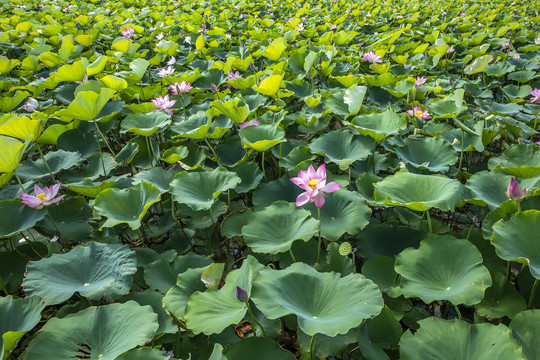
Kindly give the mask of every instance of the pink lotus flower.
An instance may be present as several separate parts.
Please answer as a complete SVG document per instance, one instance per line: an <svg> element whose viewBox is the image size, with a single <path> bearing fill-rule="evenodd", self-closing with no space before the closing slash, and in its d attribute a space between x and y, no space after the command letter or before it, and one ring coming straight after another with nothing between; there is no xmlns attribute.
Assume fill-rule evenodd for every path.
<svg viewBox="0 0 540 360"><path fill-rule="evenodd" d="M170 56L172 57L168 60L166 64L169 65L174 65L176 62L176 58L174 56Z"/></svg>
<svg viewBox="0 0 540 360"><path fill-rule="evenodd" d="M239 72L239 71L234 72L236 73L228 72L228 76L226 80L227 81L237 79L242 77L242 76Z"/></svg>
<svg viewBox="0 0 540 360"><path fill-rule="evenodd" d="M408 114L412 116L415 116L420 120L424 121L430 119L432 118L427 110L421 110L420 106L416 106L414 109L410 110L407 111Z"/></svg>
<svg viewBox="0 0 540 360"><path fill-rule="evenodd" d="M123 37L128 38L134 38L136 37L135 30L132 28L125 28L121 33Z"/></svg>
<svg viewBox="0 0 540 360"><path fill-rule="evenodd" d="M512 57L513 59L517 59L520 58L520 54L519 52L515 52L513 56Z"/></svg>
<svg viewBox="0 0 540 360"><path fill-rule="evenodd" d="M537 45L540 45L540 37L534 39L534 43Z"/></svg>
<svg viewBox="0 0 540 360"><path fill-rule="evenodd" d="M500 45L502 50L508 49L510 45L509 42L505 42L507 43L504 43Z"/></svg>
<svg viewBox="0 0 540 360"><path fill-rule="evenodd" d="M170 108L175 104L177 100L170 100L169 97L168 93L165 97L159 96L155 97L157 98L151 100L152 103L157 107L162 110L165 110L169 115L173 115L173 111L168 108ZM157 109L153 110L151 111L160 111Z"/></svg>
<svg viewBox="0 0 540 360"><path fill-rule="evenodd" d="M520 202L524 199L527 193L527 189L523 189L521 185L512 177L508 186L507 191L505 191L506 196L510 199L513 200Z"/></svg>
<svg viewBox="0 0 540 360"><path fill-rule="evenodd" d="M176 82L172 85L169 85L173 94L176 95L180 94L178 93L184 94L188 93L193 87L192 85L184 80L180 83Z"/></svg>
<svg viewBox="0 0 540 360"><path fill-rule="evenodd" d="M241 129L243 129L250 126L255 126L259 125L259 122L255 120L251 120L253 121L245 122L244 122L238 125L239 127L238 132Z"/></svg>
<svg viewBox="0 0 540 360"><path fill-rule="evenodd" d="M55 203L61 200L65 195L55 197L60 189L61 183L57 183L57 184L47 187L40 188L37 184L34 187L34 195L30 195L25 193L21 193L19 194L23 204L36 209L41 209L45 206Z"/></svg>
<svg viewBox="0 0 540 360"><path fill-rule="evenodd" d="M362 60L373 64L380 63L382 62L382 58L374 52L372 51L370 51L366 53L363 53Z"/></svg>
<svg viewBox="0 0 540 360"><path fill-rule="evenodd" d="M323 164L315 171L311 164L306 172L303 170L299 172L298 176L290 179L293 183L297 185L306 191L298 196L296 200L296 206L301 206L309 202L314 202L317 208L322 208L325 202L325 196L324 192L333 192L342 188L337 182L331 182L326 184L327 177L326 174L325 164Z"/></svg>
<svg viewBox="0 0 540 360"><path fill-rule="evenodd" d="M452 45L451 47L447 49L446 54L450 54L456 51L455 50L455 49Z"/></svg>
<svg viewBox="0 0 540 360"><path fill-rule="evenodd" d="M530 91L530 93L532 96L530 100L531 103L540 103L540 89L536 88L535 89Z"/></svg>
<svg viewBox="0 0 540 360"><path fill-rule="evenodd" d="M426 77L420 76L418 77L417 77L415 82L415 86L418 87L424 84L428 79Z"/></svg>
<svg viewBox="0 0 540 360"><path fill-rule="evenodd" d="M27 100L27 101L22 107L23 110L27 112L31 112L35 111L38 107L39 105L38 101L31 97L30 96Z"/></svg>
<svg viewBox="0 0 540 360"><path fill-rule="evenodd" d="M174 68L171 67L173 66L168 66L168 68L164 68L159 70L157 73L158 76L161 77L171 76L174 72Z"/></svg>

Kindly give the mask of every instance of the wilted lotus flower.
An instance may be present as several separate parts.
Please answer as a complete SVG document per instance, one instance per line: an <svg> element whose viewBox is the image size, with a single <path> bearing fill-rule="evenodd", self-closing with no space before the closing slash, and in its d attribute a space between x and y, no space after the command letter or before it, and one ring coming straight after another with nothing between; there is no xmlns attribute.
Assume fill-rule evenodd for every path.
<svg viewBox="0 0 540 360"><path fill-rule="evenodd" d="M132 28L125 28L121 33L123 37L128 38L134 38L136 37L135 30Z"/></svg>
<svg viewBox="0 0 540 360"><path fill-rule="evenodd" d="M65 195L55 197L60 189L61 183L58 183L52 186L40 188L37 184L34 187L34 195L30 195L25 193L21 193L19 194L23 204L36 209L41 209L45 206L55 203L61 200Z"/></svg>
<svg viewBox="0 0 540 360"><path fill-rule="evenodd" d="M342 188L337 182L331 182L327 184L326 183L327 176L326 175L325 163L318 168L316 172L311 164L307 171L301 170L298 175L299 176L289 179L294 183L306 191L298 196L296 200L296 206L301 206L309 202L314 202L317 208L322 208L325 202L325 196L324 192L333 192Z"/></svg>
<svg viewBox="0 0 540 360"><path fill-rule="evenodd" d="M23 110L27 112L31 112L35 111L38 107L39 104L38 101L31 97L30 96L27 100L27 101L22 107Z"/></svg>
<svg viewBox="0 0 540 360"><path fill-rule="evenodd" d="M162 110L165 110L169 115L173 115L173 111L168 108L170 108L175 104L177 100L171 100L170 101L169 96L168 93L165 97L159 96L154 99L150 101L157 107ZM160 111L156 109L151 111L153 112L156 111Z"/></svg>
<svg viewBox="0 0 540 360"><path fill-rule="evenodd" d="M242 129L243 129L249 126L255 126L259 125L259 122L255 120L251 120L253 121L244 122L238 125L239 126L239 130Z"/></svg>
<svg viewBox="0 0 540 360"><path fill-rule="evenodd" d="M193 87L192 85L184 80L180 83L176 82L172 85L169 85L173 94L176 95L180 94L178 93L184 94L188 93Z"/></svg>
<svg viewBox="0 0 540 360"><path fill-rule="evenodd" d="M508 186L507 191L505 191L506 196L510 199L513 200L520 202L524 199L527 193L527 189L523 189L521 185L512 177Z"/></svg>
<svg viewBox="0 0 540 360"><path fill-rule="evenodd" d="M417 77L415 82L415 86L418 87L424 84L427 80L427 78L422 76L418 76L420 77Z"/></svg>
<svg viewBox="0 0 540 360"><path fill-rule="evenodd" d="M428 111L426 110L421 110L421 108L417 105L414 109L410 110L407 111L408 114L412 116L415 116L420 120L424 121L430 119L431 117Z"/></svg>
<svg viewBox="0 0 540 360"><path fill-rule="evenodd" d="M174 68L171 67L173 66L168 66L168 68L164 68L159 70L157 73L158 76L160 77L164 77L172 75L174 72Z"/></svg>
<svg viewBox="0 0 540 360"><path fill-rule="evenodd" d="M237 299L241 302L246 302L248 299L248 295L246 290L238 286L236 288L236 295Z"/></svg>
<svg viewBox="0 0 540 360"><path fill-rule="evenodd" d="M383 62L382 61L381 57L374 52L372 51L370 51L366 53L363 53L362 60L373 64L379 63Z"/></svg>
<svg viewBox="0 0 540 360"><path fill-rule="evenodd" d="M535 89L530 91L531 96L532 94L531 100L530 98L531 103L540 103L540 89L536 88Z"/></svg>

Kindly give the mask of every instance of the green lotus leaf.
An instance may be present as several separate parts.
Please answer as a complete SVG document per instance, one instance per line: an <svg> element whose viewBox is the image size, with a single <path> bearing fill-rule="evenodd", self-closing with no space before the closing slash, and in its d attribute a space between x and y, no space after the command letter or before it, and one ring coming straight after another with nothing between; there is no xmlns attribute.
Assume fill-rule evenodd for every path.
<svg viewBox="0 0 540 360"><path fill-rule="evenodd" d="M134 114L127 117L122 121L120 129L122 133L130 132L139 135L145 136L149 136L153 135L156 131L160 130L171 124L171 117L167 113L160 111L154 111L156 112L142 113Z"/></svg>
<svg viewBox="0 0 540 360"><path fill-rule="evenodd" d="M253 86L253 90L254 90L262 94L270 96L274 98L276 97L283 79L283 75L271 75L260 82L258 86L257 85Z"/></svg>
<svg viewBox="0 0 540 360"><path fill-rule="evenodd" d="M421 211L426 211L433 207L446 211L453 210L460 200L462 191L462 186L460 182L454 179L436 176L413 174L405 171L401 171L393 175L387 177L382 181L375 183L374 199L378 202L388 205L404 206L412 210Z"/></svg>
<svg viewBox="0 0 540 360"><path fill-rule="evenodd" d="M448 142L442 139L434 138L413 138L409 137L404 146L396 148L395 152L402 160L416 168L422 170L428 170L432 172L437 172L448 173L450 166L456 163L458 159L457 153Z"/></svg>
<svg viewBox="0 0 540 360"><path fill-rule="evenodd" d="M364 263L362 267L362 274L378 285L382 292L383 292L394 298L401 295L401 291L399 285L399 275L394 271L395 260L391 257L382 255L369 258Z"/></svg>
<svg viewBox="0 0 540 360"><path fill-rule="evenodd" d="M187 120L179 121L179 116L174 117L175 122L170 127L174 135L178 137L182 137L196 139L201 139L205 138L211 126L212 122L207 116L204 111L199 111L195 114L191 115Z"/></svg>
<svg viewBox="0 0 540 360"><path fill-rule="evenodd" d="M296 263L283 270L275 270L267 269L260 271L254 282L252 300L260 311L269 319L276 319L291 313L297 315L299 328L308 335L322 334L330 336L347 333L352 328L358 326L366 319L373 317L379 314L384 305L381 293L377 286L371 281L358 274L351 274L344 277L334 272L322 273L303 263Z"/></svg>
<svg viewBox="0 0 540 360"><path fill-rule="evenodd" d="M289 202L295 202L297 197L303 190L290 181L290 176L286 174L280 178L280 179L261 184L253 193L253 200L254 210L259 211L277 201L282 200Z"/></svg>
<svg viewBox="0 0 540 360"><path fill-rule="evenodd" d="M353 134L350 130L345 128L327 133L322 135L311 143L309 147L312 152L325 157L325 161L334 163L338 165L345 160L350 164L351 164L357 161L366 159L372 152L374 148L374 141L369 137Z"/></svg>
<svg viewBox="0 0 540 360"><path fill-rule="evenodd" d="M540 148L533 144L516 144L503 152L500 157L490 159L488 163L488 168L491 170L501 170L515 177L526 178L534 177L540 174Z"/></svg>
<svg viewBox="0 0 540 360"><path fill-rule="evenodd" d="M148 170L139 172L132 177L132 184L136 185L142 182L146 182L155 186L162 194L168 192L170 183L173 179L176 171L170 169L166 170L160 167L155 167Z"/></svg>
<svg viewBox="0 0 540 360"><path fill-rule="evenodd" d="M239 131L239 136L241 137L243 148L251 148L257 151L263 152L280 143L286 142L284 131L278 127L273 125L260 125L256 126L249 126Z"/></svg>
<svg viewBox="0 0 540 360"><path fill-rule="evenodd" d="M396 347L402 335L402 328L399 322L396 318L394 312L385 306L379 315L372 319L368 319L360 328L358 332L358 342L361 352L366 358L381 359L390 359L383 350L384 349Z"/></svg>
<svg viewBox="0 0 540 360"><path fill-rule="evenodd" d="M0 212L2 215L0 218L0 238L10 237L20 232L28 229L32 227L46 216L47 212L46 208L38 210L23 204L17 200L5 200L0 202Z"/></svg>
<svg viewBox="0 0 540 360"><path fill-rule="evenodd" d="M510 320L518 313L526 309L527 308L527 304L524 298L519 294L514 285L507 281L506 277L501 273L495 272L491 274L493 282L492 286L486 290L484 298L481 303L476 306L478 314L479 314L489 319L498 318L502 318L506 315Z"/></svg>
<svg viewBox="0 0 540 360"><path fill-rule="evenodd" d="M421 241L419 249L405 249L396 258L395 271L402 276L401 291L405 297L418 297L427 304L435 300L447 300L456 305L461 304L472 305L480 303L483 299L485 290L492 285L492 281L488 269L482 265L482 255L474 245L468 241L450 236L441 236L433 235Z"/></svg>
<svg viewBox="0 0 540 360"><path fill-rule="evenodd" d="M481 171L474 174L467 180L466 187L471 190L471 192L475 199L479 199L486 203L491 209L496 208L504 202L508 200L508 198L505 194L511 179L511 176L499 171Z"/></svg>
<svg viewBox="0 0 540 360"><path fill-rule="evenodd" d="M344 94L343 99L344 103L348 105L348 108L350 115L356 115L360 110L368 87L362 86L353 85L347 89Z"/></svg>
<svg viewBox="0 0 540 360"><path fill-rule="evenodd" d="M134 230L138 229L145 214L152 205L160 201L161 194L158 188L151 184L143 181L137 185L126 189L119 189L113 188L104 190L96 197L93 214L95 218L103 216L108 220L100 227L112 227L122 223L126 223Z"/></svg>
<svg viewBox="0 0 540 360"><path fill-rule="evenodd" d="M151 288L163 293L165 293L174 286L177 282L178 275L183 273L190 269L206 268L212 264L212 259L192 253L188 253L188 254L174 258L173 261L169 261L169 259L161 258L147 265L144 271L144 277L145 281Z"/></svg>
<svg viewBox="0 0 540 360"><path fill-rule="evenodd" d="M452 95L448 95L444 98L435 100L428 105L428 109L429 109L434 118L450 118L455 117L468 108L463 105L463 98L465 90L463 89L457 89Z"/></svg>
<svg viewBox="0 0 540 360"><path fill-rule="evenodd" d="M184 146L176 146L178 147L173 147L168 149L162 154L162 158L160 159L170 164L172 164L177 162L183 159L188 156L189 152L189 150Z"/></svg>
<svg viewBox="0 0 540 360"><path fill-rule="evenodd" d="M96 134L89 132L85 132L80 128L76 128L65 132L60 135L57 140L57 146L59 150L70 152L79 152L83 158L87 158L94 154L94 153L98 152L98 145L99 141Z"/></svg>
<svg viewBox="0 0 540 360"><path fill-rule="evenodd" d="M7 74L17 66L20 64L20 61L16 59L9 59L9 58L2 55L0 55L0 74Z"/></svg>
<svg viewBox="0 0 540 360"><path fill-rule="evenodd" d="M281 348L279 344L272 340L266 337L250 337L234 343L226 352L226 359L231 360L249 360L257 358L259 360L294 360L295 356L291 353Z"/></svg>
<svg viewBox="0 0 540 360"><path fill-rule="evenodd" d="M55 304L60 303L68 299L76 292L85 297L92 299L100 299L115 300L129 292L132 282L131 276L136 272L135 254L125 245L107 244L89 242L88 246L77 246L67 253L63 254L55 254L50 257L28 263L23 288L28 295L36 295L40 297L48 304Z"/></svg>
<svg viewBox="0 0 540 360"><path fill-rule="evenodd" d="M287 48L285 39L281 37L274 39L265 49L262 53L261 55L271 60L276 61L280 58L282 53Z"/></svg>
<svg viewBox="0 0 540 360"><path fill-rule="evenodd" d="M20 299L14 300L12 296L8 295L0 298L0 317L2 320L0 323L0 359L7 359L12 350L16 347L18 342L27 332L31 330L37 325L41 318L41 311L45 308L45 304L39 297L28 297L24 299Z"/></svg>
<svg viewBox="0 0 540 360"><path fill-rule="evenodd" d="M334 114L344 117L350 114L349 105L344 101L345 91L341 90L338 90L326 98L324 102L323 107L325 111L330 111Z"/></svg>
<svg viewBox="0 0 540 360"><path fill-rule="evenodd" d="M242 227L246 225L248 221L249 216L254 213L252 209L249 208L244 211L240 213L235 212L228 216L223 222L220 229L221 235L230 239L236 236L241 236Z"/></svg>
<svg viewBox="0 0 540 360"><path fill-rule="evenodd" d="M108 189L114 186L115 182L111 181L97 182L93 182L90 180L84 180L77 183L70 184L67 188L72 191L81 195L89 197L94 198L100 193L104 190Z"/></svg>
<svg viewBox="0 0 540 360"><path fill-rule="evenodd" d="M27 261L24 257L18 254L14 251L4 251L0 253L0 279L4 287L3 290L6 295L13 292L17 290L21 284L23 280L26 265Z"/></svg>
<svg viewBox="0 0 540 360"><path fill-rule="evenodd" d="M528 311L523 311L516 315L509 325L509 326L512 331L512 336L522 347L523 352L528 360L538 359L540 355L540 344L538 341L538 337L540 334L539 322L540 318L540 310L526 310Z"/></svg>
<svg viewBox="0 0 540 360"><path fill-rule="evenodd" d="M257 187L263 177L263 172L259 168L257 164L252 162L245 162L232 169L236 174L240 177L241 181L234 190L238 193L245 193Z"/></svg>
<svg viewBox="0 0 540 360"><path fill-rule="evenodd" d="M96 119L109 100L111 99L116 92L115 90L107 88L102 88L99 94L92 91L81 91L75 95L75 99L68 107L67 109L61 111L60 115L79 120L92 121Z"/></svg>
<svg viewBox="0 0 540 360"><path fill-rule="evenodd" d="M491 242L495 247L497 255L503 259L509 261L517 261L528 265L532 274L536 279L540 279L540 249L537 245L537 231L540 231L540 211L536 210L528 210L514 214L508 221L500 220L493 225L493 234Z"/></svg>
<svg viewBox="0 0 540 360"><path fill-rule="evenodd" d="M57 72L50 76L54 76L54 82L57 83L69 81L81 81L85 75L86 71L85 70L88 65L88 61L85 57L81 59L76 61L71 64L67 64L59 67Z"/></svg>
<svg viewBox="0 0 540 360"><path fill-rule="evenodd" d="M89 219L92 219L92 210L83 197L71 197L62 201L61 205L56 204L48 207L48 215L54 220L54 225L48 216L43 221L43 227L53 233L58 229L64 238L77 241L86 240L93 231L92 226L88 223Z"/></svg>
<svg viewBox="0 0 540 360"><path fill-rule="evenodd" d="M405 129L408 122L401 117L392 109L388 109L381 113L375 113L364 115L357 115L352 121L350 125L356 129L360 134L372 137L377 143L389 136L397 134L401 130Z"/></svg>
<svg viewBox="0 0 540 360"><path fill-rule="evenodd" d="M234 189L241 180L236 174L220 168L217 168L211 171L199 172L182 172L176 175L170 186L170 193L172 194L174 201L185 204L194 210L208 210L215 202L217 197L224 191L230 189Z"/></svg>
<svg viewBox="0 0 540 360"><path fill-rule="evenodd" d="M336 241L345 233L352 235L356 234L362 230L369 222L371 215L371 210L367 204L367 202L356 193L343 189L327 195L325 205L320 209L321 221L321 232L322 236L331 241ZM305 206L311 213L314 218L318 218L317 209L313 203Z"/></svg>
<svg viewBox="0 0 540 360"><path fill-rule="evenodd" d="M53 318L49 320L30 342L26 352L25 358L29 360L44 360L82 358L108 360L114 360L122 353L137 346L147 343L153 338L158 327L157 316L150 306L141 306L132 301L122 304L113 304L96 307L91 307L76 313L68 315L62 318Z"/></svg>
<svg viewBox="0 0 540 360"><path fill-rule="evenodd" d="M159 349L144 347L138 347L140 348L135 348L128 351L117 357L115 360L170 360L170 356L165 353Z"/></svg>
<svg viewBox="0 0 540 360"><path fill-rule="evenodd" d="M155 333L160 334L175 334L178 330L177 326L174 321L165 311L162 305L163 298L163 294L147 288L145 291L137 292L132 292L122 298L117 302L124 303L133 300L142 306L149 305L158 316L158 322L159 326Z"/></svg>
<svg viewBox="0 0 540 360"><path fill-rule="evenodd" d="M78 152L69 152L62 150L48 152L44 157L46 162L46 164L42 158L38 158L36 161L28 160L23 162L16 172L23 180L33 180L31 179L40 180L50 177L49 168L53 175L78 165L82 162L82 158Z"/></svg>
<svg viewBox="0 0 540 360"><path fill-rule="evenodd" d="M171 314L177 319L181 321L185 321L185 309L191 295L196 292L203 292L207 289L201 279L201 277L210 265L198 268L191 268L178 275L177 282L166 294L162 303L165 310Z"/></svg>
<svg viewBox="0 0 540 360"><path fill-rule="evenodd" d="M2 150L0 153L0 173L10 173L15 171L19 167L19 163L29 143L28 141L24 143L14 138L6 136L0 135L0 147Z"/></svg>
<svg viewBox="0 0 540 360"><path fill-rule="evenodd" d="M2 113L6 113L13 110L15 108L29 96L29 93L25 91L21 91L17 90L14 95L2 97L0 99L0 112Z"/></svg>
<svg viewBox="0 0 540 360"><path fill-rule="evenodd" d="M316 156L311 153L310 148L304 145L299 145L290 151L286 156L282 157L279 161L279 166L284 168L290 171L296 168L296 166L305 161L315 160Z"/></svg>
<svg viewBox="0 0 540 360"><path fill-rule="evenodd" d="M345 351L349 344L356 343L358 330L353 328L345 334L341 334L331 337L321 334L315 335L313 344L315 359L325 359ZM298 342L301 350L309 351L312 337L304 333L299 328L296 332L298 337Z"/></svg>
<svg viewBox="0 0 540 360"><path fill-rule="evenodd" d="M488 323L480 324L470 324L457 319L447 320L432 317L418 321L420 329L413 335L408 329L400 339L400 360L415 360L419 359L428 360L478 360L505 359L526 360L519 345L512 340L509 329L503 324L496 326Z"/></svg>
<svg viewBox="0 0 540 360"><path fill-rule="evenodd" d="M263 210L256 212L250 216L247 225L242 228L242 233L246 243L254 252L275 254L288 251L291 248L293 241L298 240L309 241L318 231L318 221L311 217L310 212L301 208L297 209L295 204L279 201L267 207ZM279 227L274 226L278 223Z"/></svg>
<svg viewBox="0 0 540 360"><path fill-rule="evenodd" d="M248 117L251 111L249 105L237 106L241 99L231 99L233 100L226 101L216 100L210 104L212 108L217 110L219 113L223 114L236 123L239 124L243 123Z"/></svg>
<svg viewBox="0 0 540 360"><path fill-rule="evenodd" d="M225 280L225 284L220 290L210 289L204 292L195 292L189 299L185 311L186 326L195 333L203 333L206 335L221 333L228 325L236 324L242 320L246 313L247 309L246 303L239 301L236 296L236 288L240 287L246 290L249 299L253 280L259 271L264 268L255 258L249 256L244 261L240 269L229 272Z"/></svg>
<svg viewBox="0 0 540 360"><path fill-rule="evenodd" d="M489 62L493 59L493 56L489 55L484 55L475 59L472 63L465 67L464 72L465 74L470 75L478 73L484 71L484 69L488 66Z"/></svg>
<svg viewBox="0 0 540 360"><path fill-rule="evenodd" d="M129 86L128 85L127 81L119 77L112 75L108 75L98 79L106 86L104 87L110 88L117 91L121 91L127 88Z"/></svg>
<svg viewBox="0 0 540 360"><path fill-rule="evenodd" d="M11 114L6 114L0 120L0 135L3 135L11 137L24 141L28 138L29 141L35 142L38 138L42 131L46 120L41 118L36 119L23 116L11 116Z"/></svg>

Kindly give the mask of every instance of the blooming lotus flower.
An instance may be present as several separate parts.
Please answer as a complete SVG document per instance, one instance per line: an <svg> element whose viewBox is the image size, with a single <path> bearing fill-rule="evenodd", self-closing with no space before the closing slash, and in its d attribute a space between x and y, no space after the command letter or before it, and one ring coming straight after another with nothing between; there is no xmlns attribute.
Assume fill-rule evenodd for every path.
<svg viewBox="0 0 540 360"><path fill-rule="evenodd" d="M407 111L408 114L412 116L415 116L420 120L424 121L430 119L431 117L428 111L426 110L421 110L420 106L416 106L414 109L410 110Z"/></svg>
<svg viewBox="0 0 540 360"><path fill-rule="evenodd" d="M242 77L242 76L239 72L239 71L234 72L236 73L228 72L228 76L226 80L227 81L237 79Z"/></svg>
<svg viewBox="0 0 540 360"><path fill-rule="evenodd" d="M192 85L184 80L180 83L176 82L172 85L169 85L173 94L176 95L180 94L178 93L184 94L188 93L193 87Z"/></svg>
<svg viewBox="0 0 540 360"><path fill-rule="evenodd" d="M534 43L537 45L540 45L540 37L534 39Z"/></svg>
<svg viewBox="0 0 540 360"><path fill-rule="evenodd" d="M382 61L381 57L374 52L372 51L370 51L366 53L363 53L363 55L361 59L364 61L374 64L382 62Z"/></svg>
<svg viewBox="0 0 540 360"><path fill-rule="evenodd" d="M135 30L132 28L125 28L121 33L123 37L128 38L134 38L136 37Z"/></svg>
<svg viewBox="0 0 540 360"><path fill-rule="evenodd" d="M452 45L451 47L447 49L446 54L450 54L455 52L455 49Z"/></svg>
<svg viewBox="0 0 540 360"><path fill-rule="evenodd" d="M317 208L322 208L325 202L325 196L324 192L333 192L341 189L341 186L336 182L325 183L327 178L326 173L325 164L322 164L316 171L311 164L306 172L303 170L299 172L298 176L290 179L293 183L297 185L306 191L298 196L296 200L296 206L301 206L309 202L313 202Z"/></svg>
<svg viewBox="0 0 540 360"><path fill-rule="evenodd" d="M424 84L428 79L426 77L420 76L418 77L417 77L415 82L415 86L418 87Z"/></svg>
<svg viewBox="0 0 540 360"><path fill-rule="evenodd" d="M303 23L302 23L298 24L298 25L296 29L298 31L303 31L305 29L303 25Z"/></svg>
<svg viewBox="0 0 540 360"><path fill-rule="evenodd" d="M168 108L170 108L175 104L177 100L171 100L170 101L169 96L168 93L165 97L159 96L158 96L150 101L157 107L162 110L165 110L169 115L173 115L173 111ZM151 111L160 111L156 109Z"/></svg>
<svg viewBox="0 0 540 360"><path fill-rule="evenodd" d="M520 58L520 54L519 52L515 52L513 56L512 57L513 59L517 59Z"/></svg>
<svg viewBox="0 0 540 360"><path fill-rule="evenodd" d="M521 185L512 177L508 186L507 191L505 191L506 196L511 200L515 200L519 202L522 201L525 197L527 193L527 189L523 189Z"/></svg>
<svg viewBox="0 0 540 360"><path fill-rule="evenodd" d="M157 73L158 76L160 77L164 77L172 75L174 72L174 68L173 70L172 66L168 66L168 68L164 68L159 70Z"/></svg>
<svg viewBox="0 0 540 360"><path fill-rule="evenodd" d="M40 188L37 184L34 187L34 195L30 195L25 193L20 193L19 195L22 200L22 203L30 207L37 209L41 209L45 206L55 203L61 200L65 195L55 197L60 189L61 183L57 183L57 184L47 187Z"/></svg>
<svg viewBox="0 0 540 360"><path fill-rule="evenodd" d="M162 40L164 36L164 35L165 34L161 33L155 36L157 40Z"/></svg>
<svg viewBox="0 0 540 360"><path fill-rule="evenodd" d="M531 103L540 103L540 89L536 88L535 89L530 91L531 96L532 94L531 100L530 98Z"/></svg>
<svg viewBox="0 0 540 360"><path fill-rule="evenodd" d="M31 112L35 111L38 107L39 104L38 101L31 97L29 97L26 102L22 107L23 110L27 112Z"/></svg>
<svg viewBox="0 0 540 360"><path fill-rule="evenodd" d="M249 126L255 126L259 125L259 122L255 120L251 120L253 121L244 122L238 125L239 126L239 130L242 129L243 129Z"/></svg>
<svg viewBox="0 0 540 360"><path fill-rule="evenodd" d="M168 62L165 64L170 65L174 65L176 62L176 58L173 56L172 55Z"/></svg>

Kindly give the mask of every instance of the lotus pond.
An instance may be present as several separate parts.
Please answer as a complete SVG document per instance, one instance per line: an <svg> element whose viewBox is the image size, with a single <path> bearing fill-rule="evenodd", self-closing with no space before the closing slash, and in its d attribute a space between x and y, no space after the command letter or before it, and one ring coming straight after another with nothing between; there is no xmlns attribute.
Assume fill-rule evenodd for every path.
<svg viewBox="0 0 540 360"><path fill-rule="evenodd" d="M91 359L112 360L237 360L348 359L495 360L540 359L540 294L535 293L540 277L540 137L537 130L540 111L540 4L536 1L370 1L149 1L141 0L80 2L0 0L0 359L38 360Z"/></svg>

